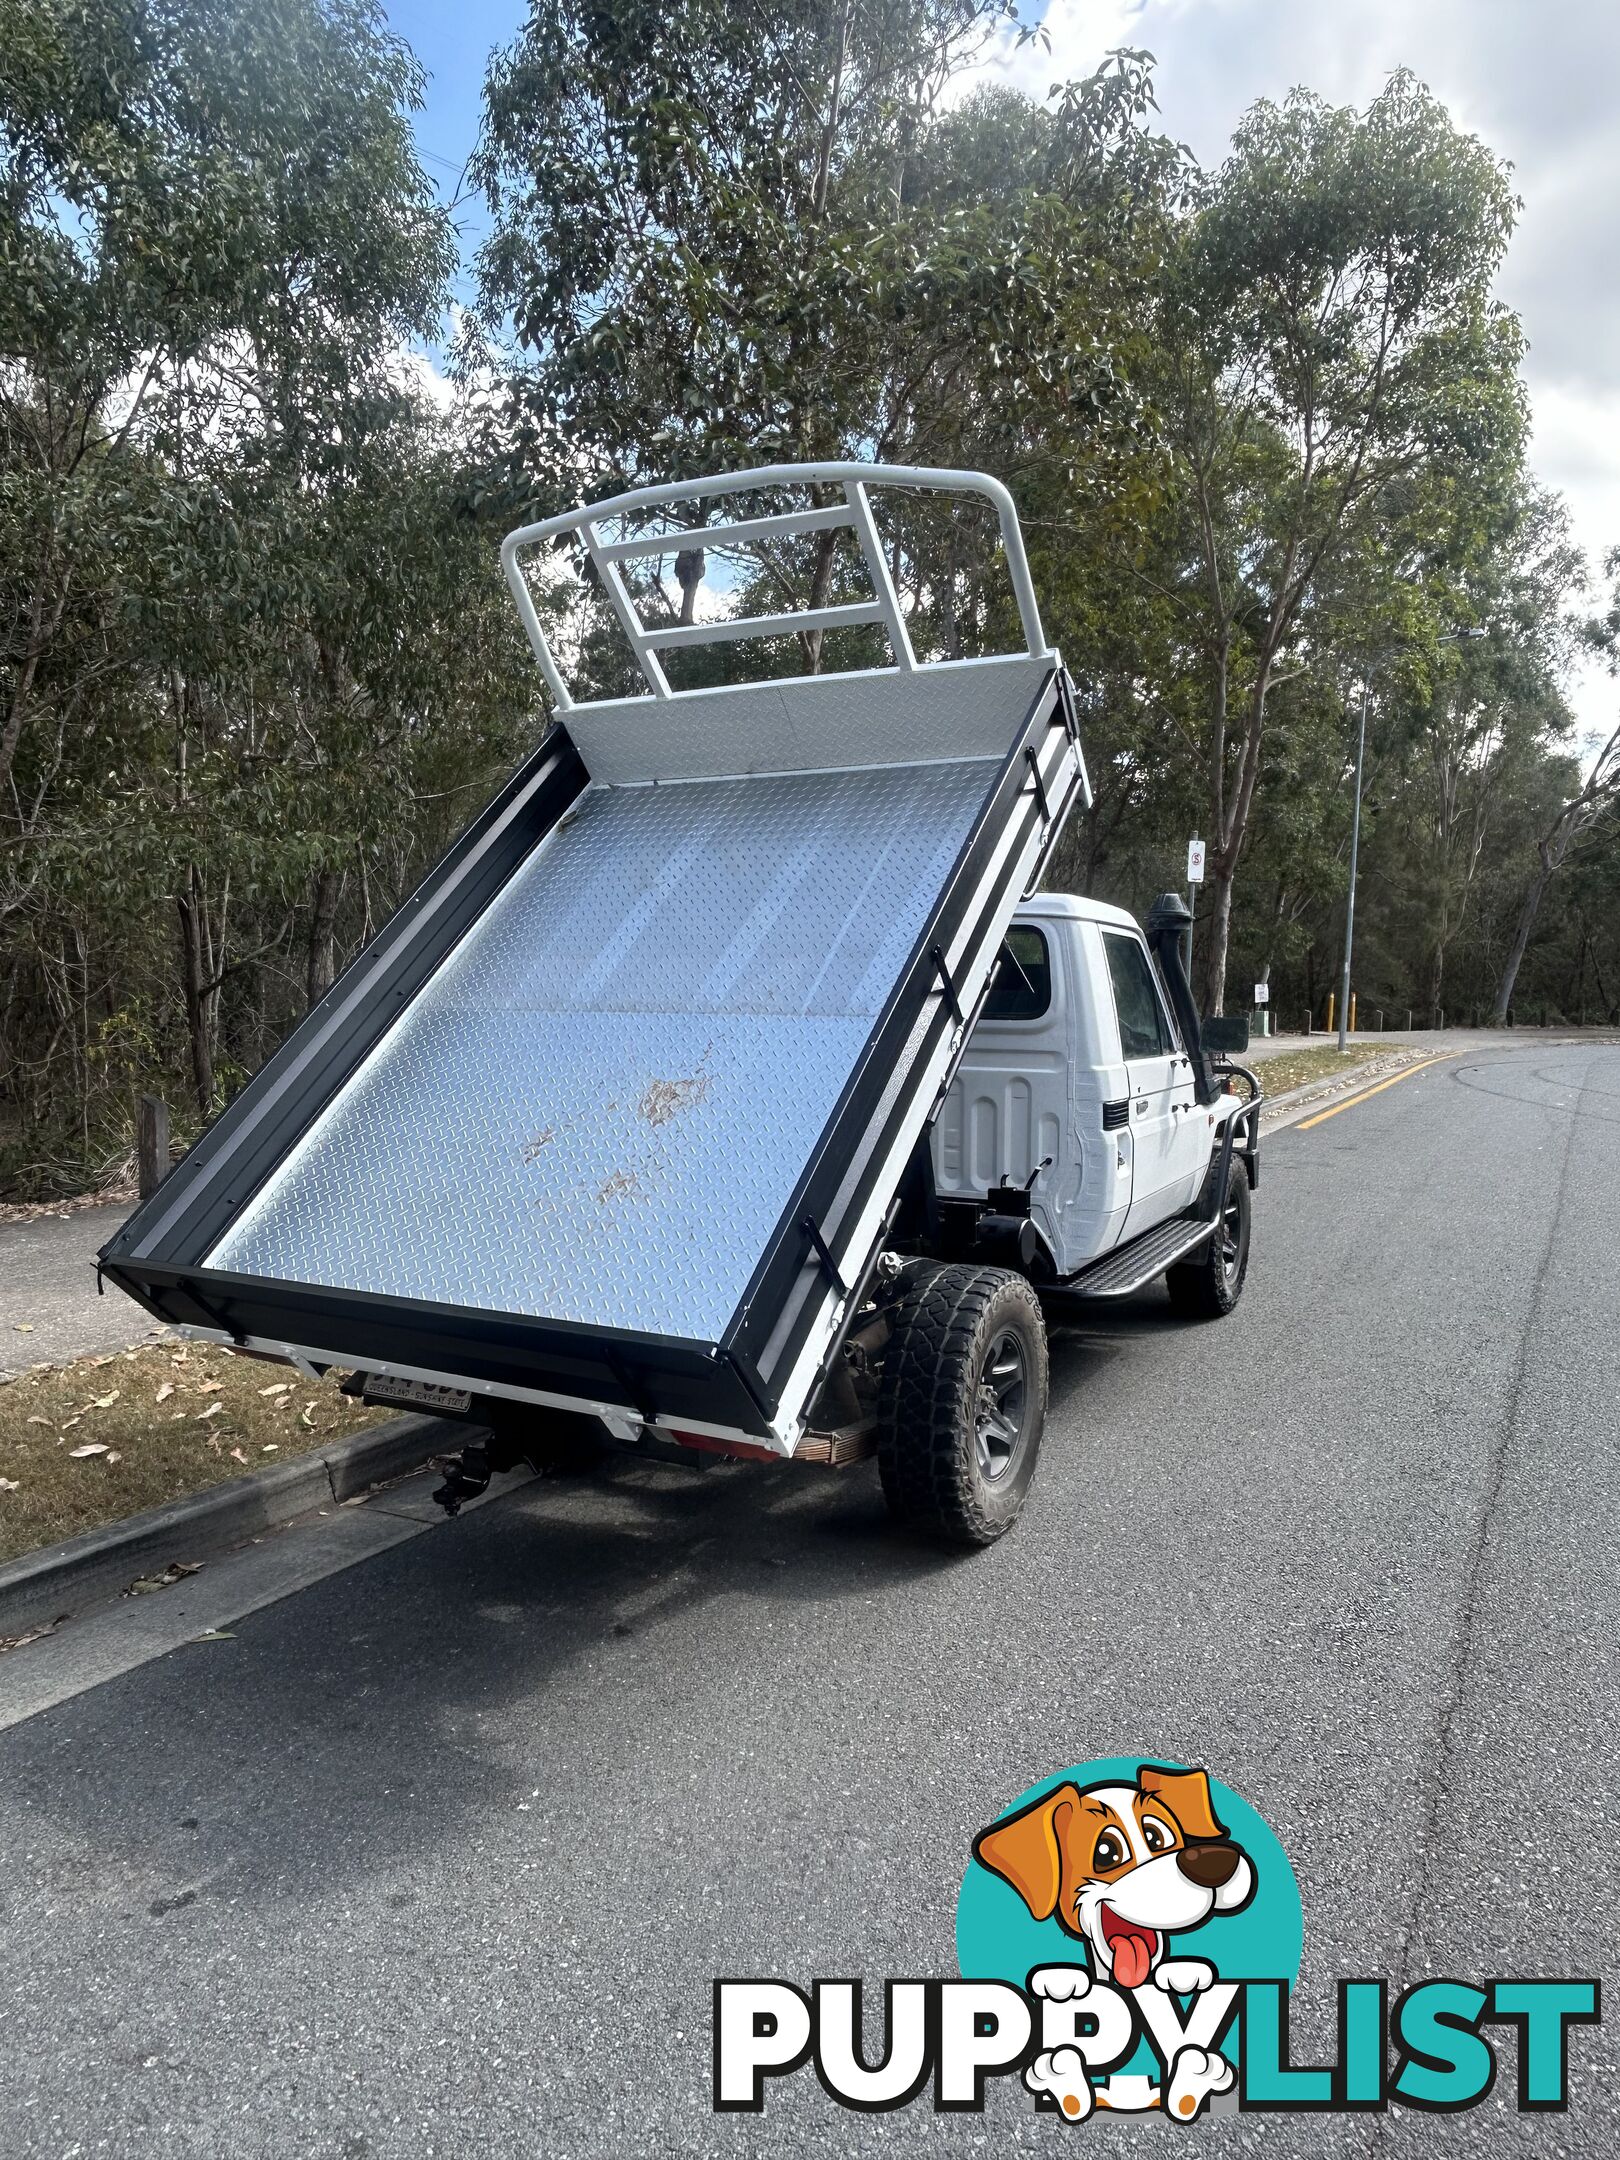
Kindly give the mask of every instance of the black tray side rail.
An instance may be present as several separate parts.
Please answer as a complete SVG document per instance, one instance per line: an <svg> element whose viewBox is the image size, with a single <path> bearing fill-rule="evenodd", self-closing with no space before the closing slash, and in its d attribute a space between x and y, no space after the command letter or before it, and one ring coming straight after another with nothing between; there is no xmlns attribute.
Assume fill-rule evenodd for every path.
<svg viewBox="0 0 1620 2160"><path fill-rule="evenodd" d="M897 1068L926 1069L951 1031L960 1027L962 1049L994 968L987 973L974 1000L975 1011L964 1011L942 960L985 904L985 881L999 852L1014 864L1043 824L1048 828L1032 885L1083 786L1079 768L1060 797L1044 778L1055 742L1078 745L1068 678L1058 669L1041 686L871 1037L826 1126L722 1343L725 1351L772 1414L830 1294L841 1298L847 1323L858 1288L882 1244L881 1232L869 1251L834 1262L883 1178L898 1134L915 1105L915 1089L895 1082ZM950 1083L951 1061L930 1114Z"/></svg>

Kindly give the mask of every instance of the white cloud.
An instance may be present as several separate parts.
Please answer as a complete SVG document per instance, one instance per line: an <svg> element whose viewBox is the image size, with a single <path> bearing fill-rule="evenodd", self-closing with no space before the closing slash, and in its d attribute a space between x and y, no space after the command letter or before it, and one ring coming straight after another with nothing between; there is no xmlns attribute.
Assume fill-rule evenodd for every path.
<svg viewBox="0 0 1620 2160"><path fill-rule="evenodd" d="M1545 382L1535 394L1531 460L1541 480L1564 495L1570 506L1574 539L1587 553L1592 569L1594 603L1603 589L1601 559L1611 547L1620 546L1620 386L1599 388ZM1591 745L1609 735L1620 712L1620 684L1595 662L1579 670L1569 686L1570 702L1583 738Z"/></svg>
<svg viewBox="0 0 1620 2160"><path fill-rule="evenodd" d="M421 350L401 347L393 356L393 369L399 388L413 393L442 417L448 417L457 404L457 389L439 367L436 360Z"/></svg>

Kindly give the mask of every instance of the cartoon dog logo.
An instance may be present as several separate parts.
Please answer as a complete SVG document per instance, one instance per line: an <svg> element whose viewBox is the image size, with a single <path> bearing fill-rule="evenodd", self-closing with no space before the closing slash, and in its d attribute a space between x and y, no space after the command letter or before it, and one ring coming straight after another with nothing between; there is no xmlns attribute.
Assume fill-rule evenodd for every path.
<svg viewBox="0 0 1620 2160"><path fill-rule="evenodd" d="M972 1848L980 1862L1010 1883L1038 1921L1056 1917L1065 1931L1086 1943L1094 1971L1130 1991L1147 1984L1166 1952L1168 1935L1198 1928L1214 1914L1236 1912L1249 1902L1255 1886L1252 1865L1215 1817L1208 1775L1203 1769L1177 1770L1143 1763L1134 1784L1101 1784L1081 1790L1069 1782L979 1833Z"/></svg>
<svg viewBox="0 0 1620 2160"><path fill-rule="evenodd" d="M1097 1978L1130 1992L1155 1987L1167 1993L1201 1995L1216 1979L1215 1967L1200 1959L1167 1959L1170 1936L1243 1908L1255 1894L1254 1866L1216 1817L1206 1771L1141 1764L1134 1784L1103 1782L1083 1789L1069 1781L979 1833L972 1848L980 1863L1010 1884L1037 1920L1056 1918L1064 1931L1086 1945L1091 1973L1070 1965L1039 1968L1029 1978L1033 1993L1057 2000L1078 2000ZM1185 2118L1234 2081L1231 2066L1211 2050L1190 2049L1177 2056L1166 2091L1140 2077L1116 2077L1094 2094L1074 2049L1040 2055L1025 2074L1031 2089L1049 2091L1072 2120L1089 2113L1093 2104L1134 2109L1162 2107Z"/></svg>

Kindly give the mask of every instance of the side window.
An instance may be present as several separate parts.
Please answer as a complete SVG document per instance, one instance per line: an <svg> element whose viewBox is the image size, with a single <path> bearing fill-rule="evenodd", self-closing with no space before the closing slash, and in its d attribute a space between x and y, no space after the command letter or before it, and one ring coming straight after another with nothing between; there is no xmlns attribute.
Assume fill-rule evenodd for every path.
<svg viewBox="0 0 1620 2160"><path fill-rule="evenodd" d="M1103 936L1119 1024L1123 1055L1128 1059L1172 1055L1173 1043L1157 992L1146 951L1136 939L1123 934L1104 931Z"/></svg>
<svg viewBox="0 0 1620 2160"><path fill-rule="evenodd" d="M1027 925L1016 925L1008 932L982 1013L983 1019L1030 1020L1043 1016L1051 1006L1051 957L1044 933Z"/></svg>

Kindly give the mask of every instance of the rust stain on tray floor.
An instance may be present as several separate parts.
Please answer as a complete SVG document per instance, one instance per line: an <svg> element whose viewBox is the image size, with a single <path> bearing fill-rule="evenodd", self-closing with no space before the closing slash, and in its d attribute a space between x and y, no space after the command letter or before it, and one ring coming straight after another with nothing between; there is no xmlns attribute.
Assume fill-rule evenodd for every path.
<svg viewBox="0 0 1620 2160"><path fill-rule="evenodd" d="M707 1069L714 1047L712 1040L706 1045L695 1071L686 1077L656 1078L649 1081L637 1107L638 1114L649 1126L658 1127L667 1124L682 1110L703 1100L709 1091L712 1075Z"/></svg>
<svg viewBox="0 0 1620 2160"><path fill-rule="evenodd" d="M710 1077L705 1071L686 1078L672 1079L656 1079L649 1083L638 1106L638 1113L649 1125L658 1126L666 1124L682 1109L703 1099L709 1089Z"/></svg>

